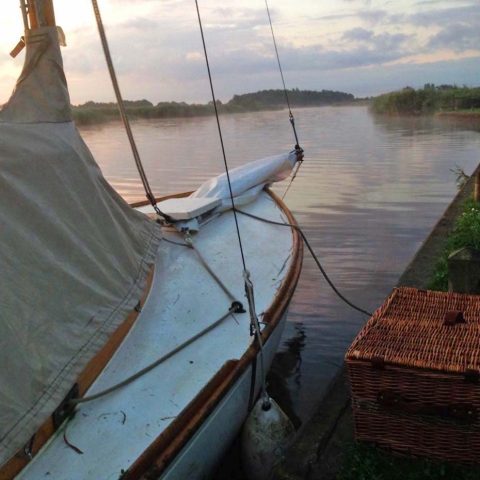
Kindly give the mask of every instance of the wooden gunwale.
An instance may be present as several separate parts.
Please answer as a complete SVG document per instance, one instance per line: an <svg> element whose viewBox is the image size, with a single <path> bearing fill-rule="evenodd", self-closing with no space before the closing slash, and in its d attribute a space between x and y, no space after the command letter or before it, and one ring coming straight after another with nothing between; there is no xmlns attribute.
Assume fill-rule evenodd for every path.
<svg viewBox="0 0 480 480"><path fill-rule="evenodd" d="M259 353L258 341L251 344L242 357L237 361L228 361L183 411L150 445L138 458L122 476L120 480L146 480L157 479L165 470L202 425L239 378L250 366ZM285 278L271 305L265 312L263 319L266 325L262 333L262 339L265 344L279 323L291 300L300 276L303 258L303 242L297 230L292 229L293 245L291 262ZM268 188L267 192L287 216L289 223L294 224L296 220L281 199ZM139 202L139 206L148 205L148 202Z"/></svg>

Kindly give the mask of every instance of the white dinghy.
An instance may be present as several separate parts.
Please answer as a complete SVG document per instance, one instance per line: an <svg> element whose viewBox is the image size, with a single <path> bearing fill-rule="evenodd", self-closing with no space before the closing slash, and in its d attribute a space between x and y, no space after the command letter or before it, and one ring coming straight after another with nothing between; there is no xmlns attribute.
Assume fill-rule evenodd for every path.
<svg viewBox="0 0 480 480"><path fill-rule="evenodd" d="M225 175L209 181L195 192L130 206L107 183L73 123L51 0L30 1L25 38L27 50L24 69L9 102L0 110L0 188L2 199L0 242L0 305L0 385L0 480L20 479L81 480L114 479L207 479L232 442L260 392L264 375L279 344L290 302L300 274L303 254L301 238L296 230L287 226L295 221L286 207L266 186L289 175L297 160L296 152L261 160L231 171L229 186ZM287 228L231 210L230 186L237 210L282 224ZM157 207L176 222L155 221ZM241 237L246 270L239 249L238 230Z"/></svg>

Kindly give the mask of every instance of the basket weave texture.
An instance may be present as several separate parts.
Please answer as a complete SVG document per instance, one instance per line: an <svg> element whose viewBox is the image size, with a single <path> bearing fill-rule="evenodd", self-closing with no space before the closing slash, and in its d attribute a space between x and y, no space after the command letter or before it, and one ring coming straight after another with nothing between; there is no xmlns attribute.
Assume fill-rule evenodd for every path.
<svg viewBox="0 0 480 480"><path fill-rule="evenodd" d="M402 287L394 291L384 304L372 317L356 338L346 355L350 379L356 439L373 442L384 448L407 454L466 463L480 463L480 296L426 291ZM447 315L451 320L453 312L462 312L465 323L444 324ZM456 318L462 322L462 314Z"/></svg>

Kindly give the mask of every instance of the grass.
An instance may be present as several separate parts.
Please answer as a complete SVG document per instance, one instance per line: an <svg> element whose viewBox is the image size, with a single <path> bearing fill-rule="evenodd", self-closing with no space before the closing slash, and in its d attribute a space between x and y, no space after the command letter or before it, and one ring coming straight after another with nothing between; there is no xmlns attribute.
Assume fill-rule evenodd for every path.
<svg viewBox="0 0 480 480"><path fill-rule="evenodd" d="M480 250L480 204L474 201L472 196L464 203L463 212L457 219L453 230L446 239L444 252L441 257L437 262L430 282L428 286L429 290L448 291L448 256L454 251L464 247L471 247Z"/></svg>
<svg viewBox="0 0 480 480"><path fill-rule="evenodd" d="M337 475L335 480L436 480L440 479L451 480L478 480L480 476L480 466L461 466L443 462L436 463L423 459L414 459L402 457L398 457L368 445L359 443L348 446L345 465Z"/></svg>
<svg viewBox="0 0 480 480"><path fill-rule="evenodd" d="M439 113L446 113L450 115L457 115L455 114L464 115L479 115L480 113L480 108L476 108L474 109L459 109L455 111L450 111L446 110Z"/></svg>
<svg viewBox="0 0 480 480"><path fill-rule="evenodd" d="M364 443L356 443L347 447L344 465L340 472L336 475L335 480L480 480L480 466L463 466L445 462L434 462L421 458L410 458L397 456ZM431 281L428 288L434 290L446 291L448 287L448 256L454 251L464 247L471 247L480 249L480 203L475 202L472 196L463 203L462 213L457 219L453 230L446 239L444 253L438 261ZM466 176L460 168L456 167L454 171L457 177L457 183L465 182Z"/></svg>

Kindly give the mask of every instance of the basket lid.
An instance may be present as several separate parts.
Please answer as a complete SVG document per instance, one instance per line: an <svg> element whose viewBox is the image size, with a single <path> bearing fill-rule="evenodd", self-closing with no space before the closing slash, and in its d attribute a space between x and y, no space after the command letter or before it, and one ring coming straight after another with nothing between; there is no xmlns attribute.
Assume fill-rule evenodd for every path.
<svg viewBox="0 0 480 480"><path fill-rule="evenodd" d="M480 296L429 291L401 287L396 289L379 309L374 314L356 338L346 354L346 361L363 360L378 364L386 364L468 374L480 371Z"/></svg>

